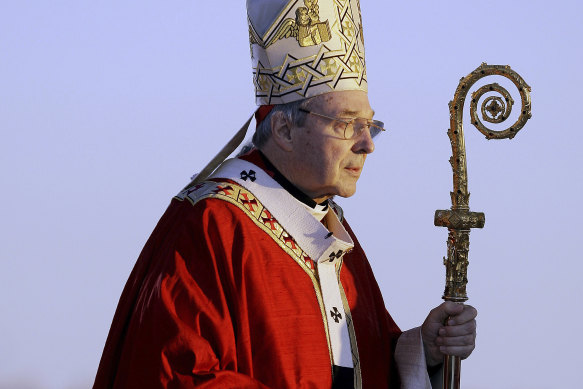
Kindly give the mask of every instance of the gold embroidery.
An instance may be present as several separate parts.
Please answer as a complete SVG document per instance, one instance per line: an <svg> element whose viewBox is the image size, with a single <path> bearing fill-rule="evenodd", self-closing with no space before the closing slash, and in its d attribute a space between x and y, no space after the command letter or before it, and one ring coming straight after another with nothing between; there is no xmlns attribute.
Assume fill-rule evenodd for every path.
<svg viewBox="0 0 583 389"><path fill-rule="evenodd" d="M313 262L310 258L297 243L255 196L251 192L236 184L228 182L216 182L208 181L191 188L186 189L179 193L175 198L182 201L186 198L193 204L205 198L218 198L229 202L235 205L242 210L262 229L275 240L282 249L287 253L306 271L315 276L315 272Z"/></svg>
<svg viewBox="0 0 583 389"><path fill-rule="evenodd" d="M307 76L307 74L303 69L298 67L299 68L295 68L291 69L287 72L287 76L288 80L291 84L295 84L302 83L304 82Z"/></svg>
<svg viewBox="0 0 583 389"><path fill-rule="evenodd" d="M185 189L173 198L182 201L186 198L193 206L199 201L208 198L214 198L226 201L238 207L260 228L270 236L308 275L312 282L320 309L325 331L331 363L333 364L333 356L331 346L326 314L322 294L316 272L316 267L313 260L307 254L277 221L263 205L251 192L236 184L228 182L205 181L193 187Z"/></svg>
<svg viewBox="0 0 583 389"><path fill-rule="evenodd" d="M323 60L320 66L321 72L325 75L335 75L337 71L338 67L338 66L334 58L328 58Z"/></svg>
<svg viewBox="0 0 583 389"><path fill-rule="evenodd" d="M362 39L362 25L358 9L359 5L356 0L332 0L321 6L314 0L303 0L304 6L298 8L301 0L294 0L275 19L271 27L267 30L266 35L261 37L249 21L253 69L253 80L258 104L269 104L293 101L302 97L320 94L326 91L351 89L367 90L367 80L364 53L364 43ZM277 49L269 47L280 40L286 40L282 47ZM315 45L319 50L303 50L308 46L313 49ZM320 15L327 19L321 22ZM286 38L294 38L298 43L297 47L294 40ZM284 52L288 53L282 58Z"/></svg>
<svg viewBox="0 0 583 389"><path fill-rule="evenodd" d="M296 9L296 16L295 20L290 18L284 20L281 26L270 41L265 45L265 49L279 40L292 37L295 37L301 47L312 46L329 41L332 37L328 19L322 23L319 18L319 11L318 0L304 0L305 7L300 7Z"/></svg>

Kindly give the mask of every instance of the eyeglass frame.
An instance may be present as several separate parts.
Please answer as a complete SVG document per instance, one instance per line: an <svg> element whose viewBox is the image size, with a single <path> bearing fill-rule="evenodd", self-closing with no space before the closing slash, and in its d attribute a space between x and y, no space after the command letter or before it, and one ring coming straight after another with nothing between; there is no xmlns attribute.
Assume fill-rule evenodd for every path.
<svg viewBox="0 0 583 389"><path fill-rule="evenodd" d="M370 132L371 138L375 138L377 135L386 130L384 127L384 122L381 121L357 117L349 119L339 118L328 116L320 113L314 112L300 106L299 111L317 116L328 119L334 121L340 122L345 124L344 133L344 139L348 140L353 139L360 135L362 132L362 130L357 134L356 130L351 138L346 137L346 131L349 125L353 124L357 120L366 120L368 128ZM371 130L371 127L379 128L381 130L373 134Z"/></svg>

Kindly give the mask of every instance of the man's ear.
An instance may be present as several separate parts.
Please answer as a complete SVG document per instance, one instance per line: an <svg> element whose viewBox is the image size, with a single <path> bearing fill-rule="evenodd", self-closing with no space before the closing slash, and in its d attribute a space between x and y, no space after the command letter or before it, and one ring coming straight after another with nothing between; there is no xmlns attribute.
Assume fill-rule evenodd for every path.
<svg viewBox="0 0 583 389"><path fill-rule="evenodd" d="M271 114L271 128L272 132L271 136L273 141L277 144L278 147L285 151L293 151L293 143L291 133L291 125L285 116L283 112L278 111Z"/></svg>

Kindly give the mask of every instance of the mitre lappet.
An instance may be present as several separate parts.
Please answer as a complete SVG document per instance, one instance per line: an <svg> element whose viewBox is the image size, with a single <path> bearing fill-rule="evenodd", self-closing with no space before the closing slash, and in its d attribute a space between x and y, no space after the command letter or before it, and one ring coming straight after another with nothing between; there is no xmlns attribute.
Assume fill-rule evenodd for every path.
<svg viewBox="0 0 583 389"><path fill-rule="evenodd" d="M363 31L359 0L247 0L247 9L251 54L256 102L264 112L271 105L288 103L334 91L358 90L367 92L367 85ZM227 144L200 173L196 175L189 186L200 182L207 178L243 141L253 116L251 117Z"/></svg>

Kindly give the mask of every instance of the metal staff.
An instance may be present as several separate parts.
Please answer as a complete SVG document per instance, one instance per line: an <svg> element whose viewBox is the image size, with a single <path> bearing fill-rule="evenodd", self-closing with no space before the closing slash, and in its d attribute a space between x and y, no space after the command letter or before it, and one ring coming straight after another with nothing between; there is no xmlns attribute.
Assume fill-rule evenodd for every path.
<svg viewBox="0 0 583 389"><path fill-rule="evenodd" d="M447 227L449 232L447 243L447 257L443 258L446 269L446 282L443 300L462 303L468 299L466 292L469 242L470 228L483 228L486 216L481 212L469 212L469 193L467 187L467 171L465 145L463 130L463 109L467 94L476 81L489 75L498 75L510 79L518 89L522 103L521 112L516 122L506 130L496 131L488 129L480 120L477 108L478 100L488 92L498 92L501 96L488 96L483 100L480 111L484 120L490 123L503 123L509 116L514 102L508 91L496 83L483 86L473 93L470 108L472 123L487 139L512 139L531 117L530 88L522 78L508 66L483 64L461 80L454 95L454 99L449 102L450 128L447 133L452 147L452 155L450 162L453 169L453 190L451 194L452 206L450 210L439 210L435 212L434 225ZM460 389L460 357L447 355L444 358L444 389Z"/></svg>

